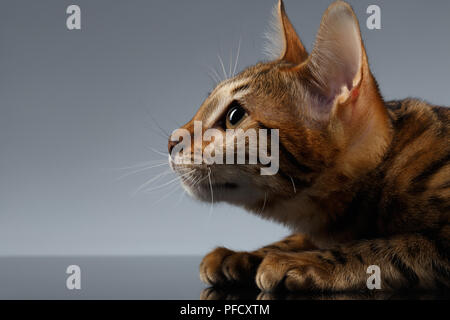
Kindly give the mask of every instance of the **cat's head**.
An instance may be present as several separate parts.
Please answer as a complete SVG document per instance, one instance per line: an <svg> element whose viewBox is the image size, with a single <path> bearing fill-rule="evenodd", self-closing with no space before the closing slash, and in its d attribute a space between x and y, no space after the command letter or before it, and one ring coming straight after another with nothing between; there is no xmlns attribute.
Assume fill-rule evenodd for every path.
<svg viewBox="0 0 450 320"><path fill-rule="evenodd" d="M205 201L225 201L257 211L266 206L273 206L287 198L292 198L326 183L334 183L334 179L345 181L376 166L388 144L389 128L385 109L369 67L356 16L349 5L341 1L333 3L324 14L313 51L308 54L287 16L281 0L275 9L277 34L271 40L278 45L279 53L273 61L261 63L246 69L238 75L219 84L205 101L191 121L182 127L192 138L181 152L172 152L177 142L169 141L170 164L174 171L181 176L184 187L192 196ZM265 129L278 129L278 136L269 136L268 149L272 159L279 155L279 168L275 175L261 175L261 168L268 164L210 164L203 162L194 163L194 152L202 152L213 146L223 150L224 160L227 148L234 147L237 140L226 144L226 129L239 129L232 134L238 137L252 130ZM195 124L200 125L200 133L215 128L214 135L221 135L224 140L214 138L212 143L202 142L196 145L194 141ZM278 150L270 150L273 146L270 141L279 138ZM189 159L192 163L181 163L181 159Z"/></svg>

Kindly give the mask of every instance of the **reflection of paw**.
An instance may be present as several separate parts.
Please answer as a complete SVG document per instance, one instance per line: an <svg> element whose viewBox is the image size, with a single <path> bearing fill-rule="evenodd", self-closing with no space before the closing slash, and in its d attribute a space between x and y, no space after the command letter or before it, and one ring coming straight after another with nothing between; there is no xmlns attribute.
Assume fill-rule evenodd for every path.
<svg viewBox="0 0 450 320"><path fill-rule="evenodd" d="M224 293L213 288L207 288L202 291L200 296L200 300L226 300L227 294Z"/></svg>
<svg viewBox="0 0 450 320"><path fill-rule="evenodd" d="M272 292L278 289L284 289L289 291L312 290L321 290L329 288L332 278L332 269L330 265L325 263L313 252L303 252L301 253L270 253L264 258L257 271L256 280L257 286L264 292Z"/></svg>
<svg viewBox="0 0 450 320"><path fill-rule="evenodd" d="M246 285L250 286L254 285L254 279L258 265L261 261L261 257L251 253L245 252L236 252L223 248L218 248L205 256L200 266L200 278L205 283L212 286L235 285Z"/></svg>
<svg viewBox="0 0 450 320"><path fill-rule="evenodd" d="M247 291L241 288L235 290L230 291L226 289L222 288L217 288L211 287L204 289L201 293L200 300L255 300L258 294L257 289Z"/></svg>
<svg viewBox="0 0 450 320"><path fill-rule="evenodd" d="M263 300L261 301L268 300L276 300L281 299L278 296L273 293L267 292L260 292L257 297L256 300Z"/></svg>

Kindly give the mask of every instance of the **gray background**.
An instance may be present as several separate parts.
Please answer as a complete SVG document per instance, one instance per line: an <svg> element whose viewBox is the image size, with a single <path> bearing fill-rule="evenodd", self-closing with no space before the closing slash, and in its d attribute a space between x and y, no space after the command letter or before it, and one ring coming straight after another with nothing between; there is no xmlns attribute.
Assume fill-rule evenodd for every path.
<svg viewBox="0 0 450 320"><path fill-rule="evenodd" d="M164 161L165 157L149 148L165 153L167 141L154 122L168 132L190 119L214 84L208 76L209 66L220 70L217 54L221 54L228 66L231 51L235 54L240 38L242 42L239 70L262 59L263 36L275 0L258 1L254 0L126 1L1 0L0 8L0 255L138 255L161 254L202 254L217 245L225 245L238 249L251 249L277 239L288 232L281 227L258 219L239 209L223 205L214 207L189 200L175 183L151 192L134 192L140 185L169 167L163 166L118 179L132 169L117 169L148 161ZM449 76L450 28L450 1L378 1L351 1L359 18L373 71L386 98L420 97L437 104L450 104ZM331 1L286 1L288 13L307 47L311 48L322 14ZM65 23L67 6L74 2L82 8L82 31L67 31ZM382 31L370 31L365 28L366 9L369 4L379 4L382 9ZM157 186L170 181L174 176L168 175L151 186Z"/></svg>

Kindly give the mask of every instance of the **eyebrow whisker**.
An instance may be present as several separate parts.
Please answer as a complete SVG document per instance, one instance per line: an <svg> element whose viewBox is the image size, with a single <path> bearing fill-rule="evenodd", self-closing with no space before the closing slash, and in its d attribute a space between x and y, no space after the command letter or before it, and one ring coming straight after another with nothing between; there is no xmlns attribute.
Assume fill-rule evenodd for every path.
<svg viewBox="0 0 450 320"><path fill-rule="evenodd" d="M239 40L237 53L234 67L232 75L234 77L236 73L239 57L240 56L241 42L242 38L239 39Z"/></svg>
<svg viewBox="0 0 450 320"><path fill-rule="evenodd" d="M228 79L228 75L227 75L223 61L219 53L218 55L219 61L221 65L224 76L225 77L224 80Z"/></svg>

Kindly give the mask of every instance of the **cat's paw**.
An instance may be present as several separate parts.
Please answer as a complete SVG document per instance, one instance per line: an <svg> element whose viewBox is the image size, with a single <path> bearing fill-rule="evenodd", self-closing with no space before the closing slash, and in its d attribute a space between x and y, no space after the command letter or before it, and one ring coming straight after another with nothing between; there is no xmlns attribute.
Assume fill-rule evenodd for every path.
<svg viewBox="0 0 450 320"><path fill-rule="evenodd" d="M264 292L273 292L279 290L286 290L294 292L304 290L323 290L329 288L332 282L333 269L331 265L323 262L316 253L310 252L304 252L300 253L269 253L262 261L257 271L256 280L257 286Z"/></svg>
<svg viewBox="0 0 450 320"><path fill-rule="evenodd" d="M240 285L253 286L256 271L263 257L247 252L237 252L221 247L220 247L205 256L200 265L200 277L203 282L209 285L214 286Z"/></svg>

